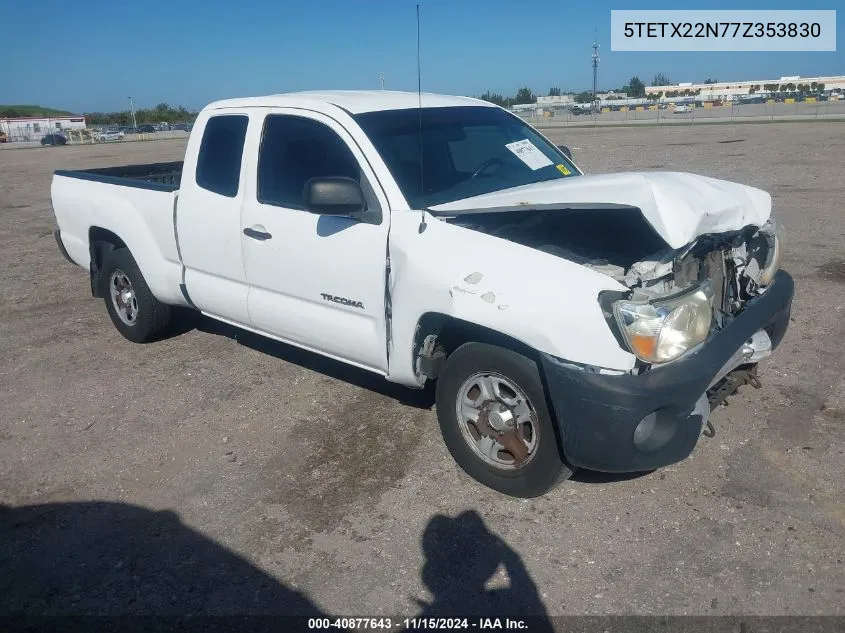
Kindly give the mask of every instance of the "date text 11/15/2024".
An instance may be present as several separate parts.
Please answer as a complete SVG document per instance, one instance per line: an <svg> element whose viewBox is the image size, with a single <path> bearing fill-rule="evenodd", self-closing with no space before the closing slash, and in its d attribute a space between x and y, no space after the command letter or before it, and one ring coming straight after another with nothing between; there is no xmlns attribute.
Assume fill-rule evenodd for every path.
<svg viewBox="0 0 845 633"><path fill-rule="evenodd" d="M518 630L526 632L530 632L530 625L527 620L518 618L499 618L495 617L463 618L418 617L410 618L371 618L341 617L339 618L309 618L307 625L308 630L327 630L331 629L348 630L391 630L395 629L424 630L469 630L473 629L484 630Z"/></svg>

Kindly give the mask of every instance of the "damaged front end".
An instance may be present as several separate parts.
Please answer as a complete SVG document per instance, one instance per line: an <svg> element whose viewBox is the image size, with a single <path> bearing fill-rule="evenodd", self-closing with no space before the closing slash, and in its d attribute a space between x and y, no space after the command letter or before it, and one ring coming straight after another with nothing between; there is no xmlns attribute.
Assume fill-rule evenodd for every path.
<svg viewBox="0 0 845 633"><path fill-rule="evenodd" d="M673 361L702 343L715 331L721 330L742 311L747 302L764 292L777 271L782 239L780 226L771 220L762 227L749 226L733 231L701 235L681 248L671 248L636 208L596 208L592 209L556 209L465 213L446 219L451 223L524 245L573 262L608 276L630 289L628 293L604 292L599 300L619 342L639 358L638 373L652 365Z"/></svg>
<svg viewBox="0 0 845 633"><path fill-rule="evenodd" d="M617 280L633 290L631 300L647 301L681 292L705 283L710 286L715 327L723 327L725 320L741 311L747 301L763 292L773 279L778 266L783 232L778 223L771 221L762 227L749 226L734 232L701 236L683 249L665 249L634 263Z"/></svg>
<svg viewBox="0 0 845 633"><path fill-rule="evenodd" d="M668 249L631 266L620 281L633 290L628 298L614 301L612 306L603 305L606 314L611 311L615 322L629 346L642 363L640 371L647 370L650 364L672 361L704 344L713 333L723 330L743 311L748 302L764 293L777 272L782 244L782 230L776 222L771 221L762 227L749 227L730 233L702 236L681 251ZM721 405L743 385L749 384L758 389L757 363L771 354L772 344L770 333L765 328L759 330L740 347L717 373L708 387L707 394L711 411ZM660 312L660 306L667 305L667 296L674 310L649 321L639 315ZM706 296L708 305L701 299Z"/></svg>
<svg viewBox="0 0 845 633"><path fill-rule="evenodd" d="M762 227L749 227L727 233L701 236L683 249L664 249L647 258L635 262L616 279L629 288L631 293L605 293L600 299L607 318L611 317L627 347L645 364L659 364L672 361L691 351L704 342L714 333L724 328L741 313L748 302L764 292L773 279L778 267L782 236L779 225L771 221Z"/></svg>
<svg viewBox="0 0 845 633"><path fill-rule="evenodd" d="M462 226L522 244L574 262L611 277L628 288L627 292L605 291L598 297L607 322L622 347L632 352L639 359L631 373L638 375L692 353L742 314L749 302L766 292L777 271L781 251L782 231L776 222L770 221L761 227L749 226L733 231L701 235L681 248L670 248L636 209L606 208L602 209L527 210L520 212L466 214L448 220ZM771 332L761 329L748 339L713 377L708 389L711 408L718 406L742 384L759 384L753 366L772 352Z"/></svg>

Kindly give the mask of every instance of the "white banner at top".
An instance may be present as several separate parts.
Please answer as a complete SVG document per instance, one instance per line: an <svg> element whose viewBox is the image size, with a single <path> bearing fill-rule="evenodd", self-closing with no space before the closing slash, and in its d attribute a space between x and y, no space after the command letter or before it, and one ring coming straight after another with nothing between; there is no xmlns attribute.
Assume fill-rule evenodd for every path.
<svg viewBox="0 0 845 633"><path fill-rule="evenodd" d="M611 10L611 51L777 51L836 51L836 10Z"/></svg>

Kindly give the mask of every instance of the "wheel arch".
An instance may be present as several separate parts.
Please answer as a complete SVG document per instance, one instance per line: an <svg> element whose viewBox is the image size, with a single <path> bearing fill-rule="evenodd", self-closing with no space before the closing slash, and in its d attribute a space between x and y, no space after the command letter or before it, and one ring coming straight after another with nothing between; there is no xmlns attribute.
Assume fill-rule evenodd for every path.
<svg viewBox="0 0 845 633"><path fill-rule="evenodd" d="M107 229L97 226L90 226L88 233L88 237L90 260L89 271L92 296L98 298L105 298L105 284L102 269L103 259L106 251L127 247L125 242L115 233Z"/></svg>
<svg viewBox="0 0 845 633"><path fill-rule="evenodd" d="M446 358L463 344L473 342L495 345L521 354L535 361L539 360L539 351L519 339L483 325L438 312L425 312L418 320L414 335L412 355L415 373L429 379L436 379L442 365ZM542 365L538 362L538 369Z"/></svg>

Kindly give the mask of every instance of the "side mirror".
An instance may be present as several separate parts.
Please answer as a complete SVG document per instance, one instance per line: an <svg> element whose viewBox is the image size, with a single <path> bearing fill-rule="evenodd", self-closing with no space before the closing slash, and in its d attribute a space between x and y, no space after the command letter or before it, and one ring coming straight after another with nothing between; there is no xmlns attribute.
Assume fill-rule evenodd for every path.
<svg viewBox="0 0 845 633"><path fill-rule="evenodd" d="M358 182L348 177L322 177L318 178L312 178L306 182L303 193L303 198L305 209L310 212L322 215L342 216L353 217L359 219L366 210L367 206L362 190Z"/></svg>
<svg viewBox="0 0 845 633"><path fill-rule="evenodd" d="M567 158L572 159L572 155L571 151L569 147L564 145L558 145L557 147Z"/></svg>

